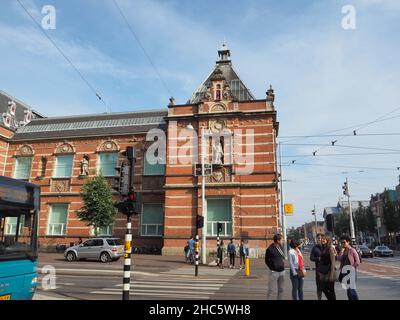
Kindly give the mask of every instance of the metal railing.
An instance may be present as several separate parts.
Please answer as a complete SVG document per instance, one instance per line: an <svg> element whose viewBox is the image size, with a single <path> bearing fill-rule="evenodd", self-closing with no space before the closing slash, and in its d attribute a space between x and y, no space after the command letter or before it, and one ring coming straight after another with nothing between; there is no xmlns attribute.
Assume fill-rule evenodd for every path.
<svg viewBox="0 0 400 320"><path fill-rule="evenodd" d="M221 223L222 225L222 232L219 233L219 236L231 236L232 234L232 222L230 221L210 221L208 222L207 223L207 229L209 232L207 233L211 236L217 236L217 223Z"/></svg>

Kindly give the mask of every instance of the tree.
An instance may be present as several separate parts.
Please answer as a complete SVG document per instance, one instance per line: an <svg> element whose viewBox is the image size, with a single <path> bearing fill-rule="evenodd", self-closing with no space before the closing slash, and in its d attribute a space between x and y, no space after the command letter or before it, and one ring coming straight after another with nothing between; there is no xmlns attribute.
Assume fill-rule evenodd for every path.
<svg viewBox="0 0 400 320"><path fill-rule="evenodd" d="M366 212L366 208L362 206L362 204L363 203L359 202L359 206L355 212L354 215L354 221L355 227L359 234L359 232L361 232L365 233L366 232L368 228L368 224Z"/></svg>
<svg viewBox="0 0 400 320"><path fill-rule="evenodd" d="M372 234L373 234L376 232L377 222L376 216L374 215L372 210L370 206L369 206L366 211L367 229L368 232Z"/></svg>
<svg viewBox="0 0 400 320"><path fill-rule="evenodd" d="M334 233L336 236L340 236L344 234L349 234L350 226L350 217L344 210L337 215L335 215L335 224Z"/></svg>
<svg viewBox="0 0 400 320"><path fill-rule="evenodd" d="M292 227L289 231L287 237L288 239L299 240L303 238L303 232L300 230L303 228L296 228Z"/></svg>
<svg viewBox="0 0 400 320"><path fill-rule="evenodd" d="M88 222L87 226L94 226L96 236L99 228L108 226L114 222L116 211L112 195L112 190L107 181L102 175L100 175L86 181L81 190L80 195L84 203L83 207L76 212L80 220Z"/></svg>
<svg viewBox="0 0 400 320"><path fill-rule="evenodd" d="M390 196L388 191L386 189L385 194L383 212L383 219L387 230L389 234L389 236L394 233L400 230L400 221L399 210L396 210L394 203L390 200ZM391 236L392 240L394 239Z"/></svg>

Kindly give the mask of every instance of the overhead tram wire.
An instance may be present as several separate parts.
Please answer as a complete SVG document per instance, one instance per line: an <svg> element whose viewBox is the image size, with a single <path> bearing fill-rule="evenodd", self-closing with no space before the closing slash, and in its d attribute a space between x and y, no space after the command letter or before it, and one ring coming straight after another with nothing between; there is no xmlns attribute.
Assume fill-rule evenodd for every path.
<svg viewBox="0 0 400 320"><path fill-rule="evenodd" d="M354 169L371 170L375 170L392 171L396 171L400 170L400 166L398 170L391 168L374 167L356 166L339 165L323 164L318 164L304 163L300 163L296 162L296 165L305 166L310 166L336 168L343 168ZM291 163L282 163L283 166L293 166L293 164Z"/></svg>
<svg viewBox="0 0 400 320"><path fill-rule="evenodd" d="M375 152L369 152L371 153L365 152L367 153L354 153L330 154L314 154L316 155L310 154L291 155L281 156L287 158L306 157L319 157L324 156L322 157L337 156L356 156L363 155L361 156L370 155L380 155L399 154L400 156L400 152L379 152L373 153Z"/></svg>
<svg viewBox="0 0 400 320"><path fill-rule="evenodd" d="M118 4L117 0L113 0L113 2L127 26L130 31L130 32L142 50L147 59L157 75L162 83L164 87L171 97L173 96L173 95L170 89L164 80L159 71L153 62L151 58L142 44L138 36L127 19L122 10Z"/></svg>
<svg viewBox="0 0 400 320"><path fill-rule="evenodd" d="M400 152L400 149L379 148L369 147L352 146L348 145L336 145L335 143L335 147L349 148L356 149L374 150L385 151L389 151ZM293 146L332 146L329 144L311 144L313 143L307 144L285 143L281 143L282 145Z"/></svg>
<svg viewBox="0 0 400 320"><path fill-rule="evenodd" d="M100 94L95 89L74 64L66 55L50 36L47 34L41 26L31 14L23 4L20 0L16 0L19 4L28 15L38 28L45 36L58 51L63 57L70 65L80 77L88 87L103 104L108 112L111 112L111 110L106 103Z"/></svg>
<svg viewBox="0 0 400 320"><path fill-rule="evenodd" d="M286 136L280 137L281 139L286 138L316 138L335 137L346 137L353 136L351 137L365 136L396 136L400 135L400 133L395 132L393 133L372 133L362 134L358 134L355 136L353 135L355 134L340 134L332 135L328 134L310 135L300 135ZM283 141L282 144L284 144Z"/></svg>

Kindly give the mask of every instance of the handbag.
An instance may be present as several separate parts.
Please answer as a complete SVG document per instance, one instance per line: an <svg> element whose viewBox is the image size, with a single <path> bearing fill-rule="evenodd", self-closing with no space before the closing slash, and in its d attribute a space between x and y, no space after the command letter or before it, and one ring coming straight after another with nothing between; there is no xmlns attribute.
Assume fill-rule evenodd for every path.
<svg viewBox="0 0 400 320"><path fill-rule="evenodd" d="M299 269L297 272L298 277L303 278L306 276L306 271L303 269Z"/></svg>
<svg viewBox="0 0 400 320"><path fill-rule="evenodd" d="M328 274L330 270L330 265L323 264L319 264L316 270L318 272L322 274Z"/></svg>

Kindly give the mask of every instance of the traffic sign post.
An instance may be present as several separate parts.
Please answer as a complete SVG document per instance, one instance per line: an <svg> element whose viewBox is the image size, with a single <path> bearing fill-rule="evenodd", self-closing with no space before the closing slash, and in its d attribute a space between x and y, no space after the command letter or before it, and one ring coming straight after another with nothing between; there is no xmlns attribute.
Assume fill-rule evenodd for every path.
<svg viewBox="0 0 400 320"><path fill-rule="evenodd" d="M284 204L284 212L286 216L292 216L293 214L293 204L287 203L289 204Z"/></svg>

